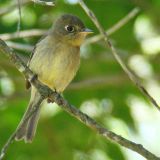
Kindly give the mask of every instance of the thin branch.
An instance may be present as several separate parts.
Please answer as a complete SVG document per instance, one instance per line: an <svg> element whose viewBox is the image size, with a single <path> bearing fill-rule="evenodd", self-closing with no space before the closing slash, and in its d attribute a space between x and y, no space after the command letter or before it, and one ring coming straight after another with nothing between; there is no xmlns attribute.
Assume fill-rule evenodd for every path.
<svg viewBox="0 0 160 160"><path fill-rule="evenodd" d="M14 33L12 33L0 34L0 38L4 40L8 40L20 38L32 37L36 36L40 36L44 35L47 31L48 30L38 29L33 29L31 30L27 30L21 31ZM130 12L123 18L120 20L114 25L106 31L108 35L110 35L114 33L127 23L133 18L136 16L139 11L139 10L137 7ZM23 51L27 51L30 52L35 47L33 46L19 43L11 42L7 42L8 45L13 48L19 50ZM103 37L100 33L100 35L97 35L90 38L86 39L83 45L87 45L93 43L94 43L104 38Z"/></svg>
<svg viewBox="0 0 160 160"><path fill-rule="evenodd" d="M72 90L87 89L93 89L101 87L104 88L106 86L119 86L127 83L127 79L129 81L127 78L127 76L120 74L122 75L118 74L120 75L114 75L100 76L87 79L82 80L78 82L72 82L67 88L67 90Z"/></svg>
<svg viewBox="0 0 160 160"><path fill-rule="evenodd" d="M47 32L47 30L37 29L33 29L31 30L20 31L19 34L18 36L16 33L14 33L0 34L0 38L4 40L9 40L19 38L31 37L36 36L40 36L45 35L43 34ZM120 20L114 25L106 31L108 35L110 35L114 33L122 27L127 23L133 18L136 16L139 11L139 10L140 9L136 8L134 9L123 18ZM84 44L84 45L97 42L98 41L104 38L103 37L102 35L97 35L95 36L94 36L90 38L86 39L85 43Z"/></svg>
<svg viewBox="0 0 160 160"><path fill-rule="evenodd" d="M9 40L19 38L23 38L37 36L41 36L45 33L46 33L47 30L37 29L30 29L32 30L28 30L20 31L17 35L17 32L12 33L0 34L0 38L4 40Z"/></svg>
<svg viewBox="0 0 160 160"><path fill-rule="evenodd" d="M11 5L6 7L0 8L0 16L2 16L12 11L16 8L17 8L17 3L15 2ZM29 3L31 1L27 0L22 0L21 3L21 5L25 5Z"/></svg>
<svg viewBox="0 0 160 160"><path fill-rule="evenodd" d="M55 6L55 0L30 0L37 4L51 6Z"/></svg>
<svg viewBox="0 0 160 160"><path fill-rule="evenodd" d="M10 47L18 50L31 52L32 51L34 47L31 45L30 45L19 43L8 41L6 41L7 45Z"/></svg>
<svg viewBox="0 0 160 160"><path fill-rule="evenodd" d="M138 14L140 10L139 8L135 8L129 12L126 16L119 20L119 21L106 31L106 32L108 35L109 36L116 32L117 31L126 24ZM88 45L89 44L94 43L103 39L103 35L102 34L98 34L100 35L97 35L87 39L86 40L84 44L84 45Z"/></svg>
<svg viewBox="0 0 160 160"><path fill-rule="evenodd" d="M160 112L160 107L154 98L152 97L141 83L139 79L134 75L118 54L115 48L108 37L107 33L104 30L98 21L98 20L95 15L86 5L83 1L84 0L79 0L79 3L82 8L83 8L86 13L90 18L96 26L99 31L103 37L103 38L105 42L106 47L109 47L112 53L117 61L128 76L131 80L138 88L150 101Z"/></svg>
<svg viewBox="0 0 160 160"><path fill-rule="evenodd" d="M18 5L17 3L18 7L18 10L19 14L17 26L17 33L19 36L19 32L21 27L21 2L22 1L18 0L17 1Z"/></svg>
<svg viewBox="0 0 160 160"><path fill-rule="evenodd" d="M32 84L33 85L37 88L41 95L42 95L43 99L48 97L48 96L55 102L64 110L74 117L79 120L84 124L94 130L105 138L110 140L121 145L138 153L144 157L149 160L160 160L160 158L156 156L152 153L146 149L140 144L138 144L126 139L119 135L113 132L108 130L100 125L93 119L72 105L67 102L64 98L57 93L53 91L49 88L48 87L43 85L38 79L31 80L34 75L32 72L20 58L14 53L12 49L7 46L4 41L0 40L0 52L8 56L15 65L18 70L26 76L28 77ZM13 133L13 135L9 138L7 142L2 149L0 156L0 157L4 157L6 153L8 148L15 137L15 133ZM1 160L2 160L2 158L0 159Z"/></svg>

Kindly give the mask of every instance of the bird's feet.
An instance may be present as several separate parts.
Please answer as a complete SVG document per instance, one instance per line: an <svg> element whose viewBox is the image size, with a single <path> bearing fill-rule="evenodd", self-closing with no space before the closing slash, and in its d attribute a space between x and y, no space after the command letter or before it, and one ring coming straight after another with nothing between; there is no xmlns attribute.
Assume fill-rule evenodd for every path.
<svg viewBox="0 0 160 160"><path fill-rule="evenodd" d="M48 97L47 99L47 103L54 103L54 100L52 98ZM54 91L58 96L59 94L55 88Z"/></svg>
<svg viewBox="0 0 160 160"><path fill-rule="evenodd" d="M48 97L47 99L47 103L54 103L54 101L52 99Z"/></svg>
<svg viewBox="0 0 160 160"><path fill-rule="evenodd" d="M34 74L30 81L33 82L37 79L38 79L38 75L36 74Z"/></svg>
<svg viewBox="0 0 160 160"><path fill-rule="evenodd" d="M31 83L36 79L38 78L38 75L36 74L34 74L31 79L30 82L26 76L26 89L29 89L31 87Z"/></svg>

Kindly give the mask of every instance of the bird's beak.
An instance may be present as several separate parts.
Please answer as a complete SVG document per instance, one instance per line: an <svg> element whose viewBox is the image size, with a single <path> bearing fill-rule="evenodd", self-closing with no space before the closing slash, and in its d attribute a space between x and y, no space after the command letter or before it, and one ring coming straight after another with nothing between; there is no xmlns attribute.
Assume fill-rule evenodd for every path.
<svg viewBox="0 0 160 160"><path fill-rule="evenodd" d="M80 32L87 35L89 34L92 34L94 32L90 29L86 28Z"/></svg>

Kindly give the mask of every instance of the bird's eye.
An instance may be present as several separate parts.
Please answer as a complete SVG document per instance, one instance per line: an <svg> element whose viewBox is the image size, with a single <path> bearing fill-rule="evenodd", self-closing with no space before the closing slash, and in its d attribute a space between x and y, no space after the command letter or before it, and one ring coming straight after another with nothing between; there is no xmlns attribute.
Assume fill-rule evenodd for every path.
<svg viewBox="0 0 160 160"><path fill-rule="evenodd" d="M65 26L66 31L70 32L74 32L75 28L72 26L66 25L68 26Z"/></svg>

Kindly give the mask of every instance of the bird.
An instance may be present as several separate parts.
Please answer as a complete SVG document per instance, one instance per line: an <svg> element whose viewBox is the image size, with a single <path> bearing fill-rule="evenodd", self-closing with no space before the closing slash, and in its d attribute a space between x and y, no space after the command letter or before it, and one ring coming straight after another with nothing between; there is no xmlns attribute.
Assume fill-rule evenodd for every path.
<svg viewBox="0 0 160 160"><path fill-rule="evenodd" d="M29 60L27 65L30 69L36 76L39 81L53 90L60 94L63 92L75 76L79 68L80 64L80 47L83 43L85 39L88 34L92 33L92 30L86 28L84 24L79 17L71 14L62 14L55 22L52 26L47 33L35 46ZM29 80L26 80L27 84L27 88L31 88L31 95L29 103L27 109L18 126L15 138L15 140L23 140L27 143L31 143L35 135L38 122L40 114L41 107L38 107L34 113L30 117L27 121L23 121L29 114L34 107L40 97L40 94L36 88L30 84Z"/></svg>

